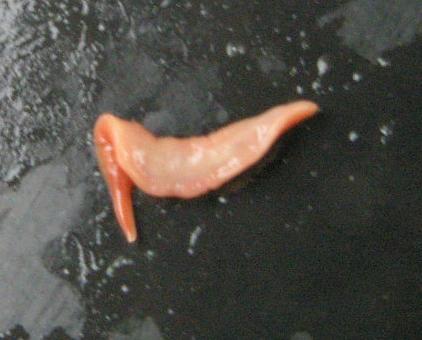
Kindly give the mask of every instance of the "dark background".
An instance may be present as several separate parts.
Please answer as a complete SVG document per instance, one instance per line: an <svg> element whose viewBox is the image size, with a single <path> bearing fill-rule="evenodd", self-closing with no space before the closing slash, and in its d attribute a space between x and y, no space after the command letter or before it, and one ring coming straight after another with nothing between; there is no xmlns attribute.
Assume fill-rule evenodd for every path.
<svg viewBox="0 0 422 340"><path fill-rule="evenodd" d="M0 2L0 267L0 338L93 339L416 339L421 312L421 130L422 6L419 0L281 1L115 1L46 1L20 0ZM265 162L220 191L190 201L157 199L135 192L135 204L141 241L131 247L125 242L113 216L108 195L94 158L91 130L97 115L108 109L123 117L137 119L157 134L185 136L205 133L233 121L256 114L271 106L300 98L315 100L321 107L321 113L284 137Z"/></svg>

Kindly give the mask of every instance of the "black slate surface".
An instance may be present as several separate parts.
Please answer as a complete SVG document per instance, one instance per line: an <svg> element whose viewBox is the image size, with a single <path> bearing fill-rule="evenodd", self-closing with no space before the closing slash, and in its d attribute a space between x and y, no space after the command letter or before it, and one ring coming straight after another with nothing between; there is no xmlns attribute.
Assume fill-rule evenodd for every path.
<svg viewBox="0 0 422 340"><path fill-rule="evenodd" d="M420 315L421 193L421 58L422 6L418 0L282 1L94 1L51 1L20 0L0 2L0 265L0 339L235 339L417 339ZM91 130L96 117L105 109L138 120L158 134L185 136L204 133L236 120L259 113L270 106L301 97L319 102L322 114L283 137L265 163L218 192L190 201L157 199L135 192L135 204L141 241L129 247L121 235L110 208L110 202L93 153Z"/></svg>

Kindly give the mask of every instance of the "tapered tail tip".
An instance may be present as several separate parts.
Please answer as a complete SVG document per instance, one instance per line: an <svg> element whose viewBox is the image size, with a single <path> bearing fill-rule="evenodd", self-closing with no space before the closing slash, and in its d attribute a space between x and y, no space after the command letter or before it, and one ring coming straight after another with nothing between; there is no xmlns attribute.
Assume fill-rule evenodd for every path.
<svg viewBox="0 0 422 340"><path fill-rule="evenodd" d="M280 119L279 121L281 125L280 133L283 133L288 130L292 128L305 120L309 119L316 114L319 110L319 106L314 102L305 100L301 100L287 104L280 105L273 108L270 112Z"/></svg>
<svg viewBox="0 0 422 340"><path fill-rule="evenodd" d="M126 233L126 236L125 234L128 243L133 243L137 240L137 236L136 233Z"/></svg>
<svg viewBox="0 0 422 340"><path fill-rule="evenodd" d="M306 100L302 100L300 101L294 102L287 105L286 109L289 110L302 114L303 118L310 117L316 114L317 114L320 109L319 105L314 102Z"/></svg>
<svg viewBox="0 0 422 340"><path fill-rule="evenodd" d="M133 212L131 209L130 214L123 216L126 218L124 219L119 219L118 217L119 223L120 225L124 235L128 243L132 243L136 241L137 241L138 236L133 214Z"/></svg>

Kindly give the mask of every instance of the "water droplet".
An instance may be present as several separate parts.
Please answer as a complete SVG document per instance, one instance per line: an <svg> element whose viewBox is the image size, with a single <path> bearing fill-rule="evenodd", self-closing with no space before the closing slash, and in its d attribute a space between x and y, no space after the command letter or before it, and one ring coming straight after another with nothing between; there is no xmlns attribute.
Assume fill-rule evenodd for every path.
<svg viewBox="0 0 422 340"><path fill-rule="evenodd" d="M386 125L382 125L380 128L380 132L385 136L391 136L393 133L392 126Z"/></svg>
<svg viewBox="0 0 422 340"><path fill-rule="evenodd" d="M200 13L203 17L207 17L209 14L208 10L205 8L203 4L201 4L200 7Z"/></svg>
<svg viewBox="0 0 422 340"><path fill-rule="evenodd" d="M391 65L390 62L383 58L380 57L378 58L377 59L378 64L382 67L387 67Z"/></svg>
<svg viewBox="0 0 422 340"><path fill-rule="evenodd" d="M356 72L352 74L352 79L356 82L358 82L362 80L363 76L359 73Z"/></svg>
<svg viewBox="0 0 422 340"><path fill-rule="evenodd" d="M322 56L318 58L317 63L318 74L319 76L323 76L325 74L329 71L330 67L328 63L327 58L324 56Z"/></svg>
<svg viewBox="0 0 422 340"><path fill-rule="evenodd" d="M175 313L175 312L172 308L168 308L167 311L168 314L170 315L174 315Z"/></svg>
<svg viewBox="0 0 422 340"><path fill-rule="evenodd" d="M219 195L218 200L221 204L227 204L228 201L227 200L224 196L220 196Z"/></svg>
<svg viewBox="0 0 422 340"><path fill-rule="evenodd" d="M302 95L304 92L304 90L302 86L298 85L297 87L296 85L296 92L300 95Z"/></svg>
<svg viewBox="0 0 422 340"><path fill-rule="evenodd" d="M246 49L245 46L239 43L235 43L229 42L226 46L226 54L230 57L235 57L240 55L244 55L246 53Z"/></svg>
<svg viewBox="0 0 422 340"><path fill-rule="evenodd" d="M359 138L359 134L355 131L351 131L348 136L348 137L351 142L354 142L358 140Z"/></svg>

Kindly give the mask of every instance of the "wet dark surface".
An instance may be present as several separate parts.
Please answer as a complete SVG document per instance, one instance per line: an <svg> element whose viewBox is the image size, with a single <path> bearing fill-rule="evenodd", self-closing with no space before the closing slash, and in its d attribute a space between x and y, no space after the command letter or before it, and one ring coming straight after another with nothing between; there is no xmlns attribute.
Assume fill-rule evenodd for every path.
<svg viewBox="0 0 422 340"><path fill-rule="evenodd" d="M207 2L171 1L0 1L0 287L0 339L124 339L233 338L328 339L335 338L416 339L420 316L421 182L421 6L419 1L307 1L221 1ZM155 199L136 191L135 202L141 241L129 247L121 235L111 211L110 202L93 153L91 131L96 117L105 110L136 119L158 134L186 136L210 131L231 121L256 114L271 105L306 97L321 104L322 114L285 136L264 168L247 175L230 188L190 201Z"/></svg>

